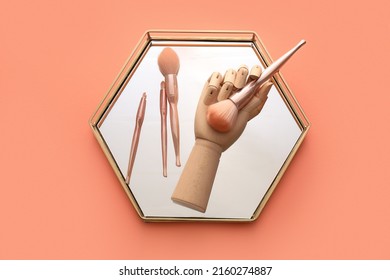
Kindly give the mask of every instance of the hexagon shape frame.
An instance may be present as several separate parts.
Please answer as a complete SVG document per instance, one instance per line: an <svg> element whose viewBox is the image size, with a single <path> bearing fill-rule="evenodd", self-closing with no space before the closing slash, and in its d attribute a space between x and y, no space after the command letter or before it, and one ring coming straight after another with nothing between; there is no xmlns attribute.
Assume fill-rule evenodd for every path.
<svg viewBox="0 0 390 280"><path fill-rule="evenodd" d="M170 42L181 45L195 44L208 45L219 44L231 46L238 44L242 44L250 45L263 67L266 67L273 62L265 47L257 34L251 31L147 31L142 37L135 49L126 62L123 68L111 86L106 95L90 119L89 123L95 136L120 182L123 189L132 203L139 216L145 221L207 221L230 222L250 222L257 219L272 193L280 180L306 135L310 126L310 124L301 107L294 96L291 90L280 73L275 74L273 78L273 82L282 99L300 131L299 135L289 151L280 167L275 174L270 184L250 215L246 217L228 216L198 216L186 215L182 216L170 215L147 215L139 202L131 187L126 183L125 178L116 158L102 132L101 128L107 116L115 105L127 85L132 78L150 49L154 45L165 45Z"/></svg>

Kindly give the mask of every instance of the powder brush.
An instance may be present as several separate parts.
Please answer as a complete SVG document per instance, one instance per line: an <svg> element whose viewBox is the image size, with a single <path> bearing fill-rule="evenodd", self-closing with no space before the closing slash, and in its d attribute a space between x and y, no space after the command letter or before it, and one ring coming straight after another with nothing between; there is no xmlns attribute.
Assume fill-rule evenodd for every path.
<svg viewBox="0 0 390 280"><path fill-rule="evenodd" d="M265 82L273 76L291 57L298 49L306 43L306 40L301 40L297 45L271 64L270 66L266 68L258 79L250 82L242 89L231 96L229 98L209 106L207 113L207 122L213 129L219 132L229 132L235 124L238 115L238 111L244 107L249 102L253 96Z"/></svg>
<svg viewBox="0 0 390 280"><path fill-rule="evenodd" d="M177 76L180 66L179 59L175 51L168 47L163 49L158 58L158 63L159 69L165 79L165 90L167 98L169 104L170 114L170 120L171 130L174 147L176 158L176 165L179 166L181 165L180 160L180 143L179 124L179 120L177 107L178 99L178 89Z"/></svg>

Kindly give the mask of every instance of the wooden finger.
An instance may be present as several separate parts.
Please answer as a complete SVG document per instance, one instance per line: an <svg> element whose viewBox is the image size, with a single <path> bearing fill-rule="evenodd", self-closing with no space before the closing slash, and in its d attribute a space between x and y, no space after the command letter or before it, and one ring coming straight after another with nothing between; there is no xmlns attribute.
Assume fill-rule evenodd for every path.
<svg viewBox="0 0 390 280"><path fill-rule="evenodd" d="M220 101L226 99L230 96L233 91L234 86L233 85L237 73L236 72L234 69L231 69L227 70L224 76L223 83L220 91L218 95L218 101Z"/></svg>
<svg viewBox="0 0 390 280"><path fill-rule="evenodd" d="M258 115L261 111L265 103L268 98L268 94L272 86L272 82L266 82L260 89L253 97L250 101L243 109L243 110L248 112L249 114L248 121Z"/></svg>
<svg viewBox="0 0 390 280"><path fill-rule="evenodd" d="M203 101L205 105L209 105L215 103L217 100L219 90L222 79L222 75L218 72L214 72L209 79L208 83L205 85L204 92L204 96Z"/></svg>
<svg viewBox="0 0 390 280"><path fill-rule="evenodd" d="M234 82L234 86L236 89L240 89L244 87L245 86L248 74L248 69L246 65L242 65L237 71L237 73Z"/></svg>
<svg viewBox="0 0 390 280"><path fill-rule="evenodd" d="M262 69L260 65L254 65L251 69L250 74L249 72L248 82L255 80L259 78L262 72Z"/></svg>

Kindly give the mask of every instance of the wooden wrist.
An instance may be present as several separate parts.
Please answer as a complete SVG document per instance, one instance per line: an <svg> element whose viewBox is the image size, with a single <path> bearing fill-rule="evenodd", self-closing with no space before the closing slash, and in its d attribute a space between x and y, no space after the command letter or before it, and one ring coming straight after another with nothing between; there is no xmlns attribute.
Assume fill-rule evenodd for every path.
<svg viewBox="0 0 390 280"><path fill-rule="evenodd" d="M222 153L222 148L217 144L204 139L196 139L195 143L174 191L171 198L174 202L201 212L205 212L207 207L212 188L218 167L220 158Z"/></svg>

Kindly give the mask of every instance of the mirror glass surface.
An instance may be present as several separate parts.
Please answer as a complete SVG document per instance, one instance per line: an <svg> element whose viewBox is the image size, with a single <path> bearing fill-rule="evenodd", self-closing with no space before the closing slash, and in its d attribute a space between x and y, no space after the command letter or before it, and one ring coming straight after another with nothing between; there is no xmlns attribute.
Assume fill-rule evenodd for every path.
<svg viewBox="0 0 390 280"><path fill-rule="evenodd" d="M129 156L135 124L137 109L142 95L145 91L147 95L147 105L134 166L128 187L145 218L175 218L246 219L251 218L291 153L302 133L302 129L295 118L277 86L273 85L261 114L250 121L242 135L221 157L206 213L202 213L171 202L171 196L194 143L194 120L197 104L205 82L213 72L218 71L223 75L230 68L237 70L242 64L250 68L255 65L263 65L258 53L251 42L191 42L151 40L150 44L144 49L139 60L120 88L98 125L100 134L124 180L126 176L129 160ZM168 148L168 156L167 177L163 177L162 166L160 111L160 84L164 78L159 70L157 60L160 53L167 46L171 47L177 54L180 60L180 68L177 76L179 97L178 104L180 131L181 167L175 166L175 158L168 114L167 118Z"/></svg>

